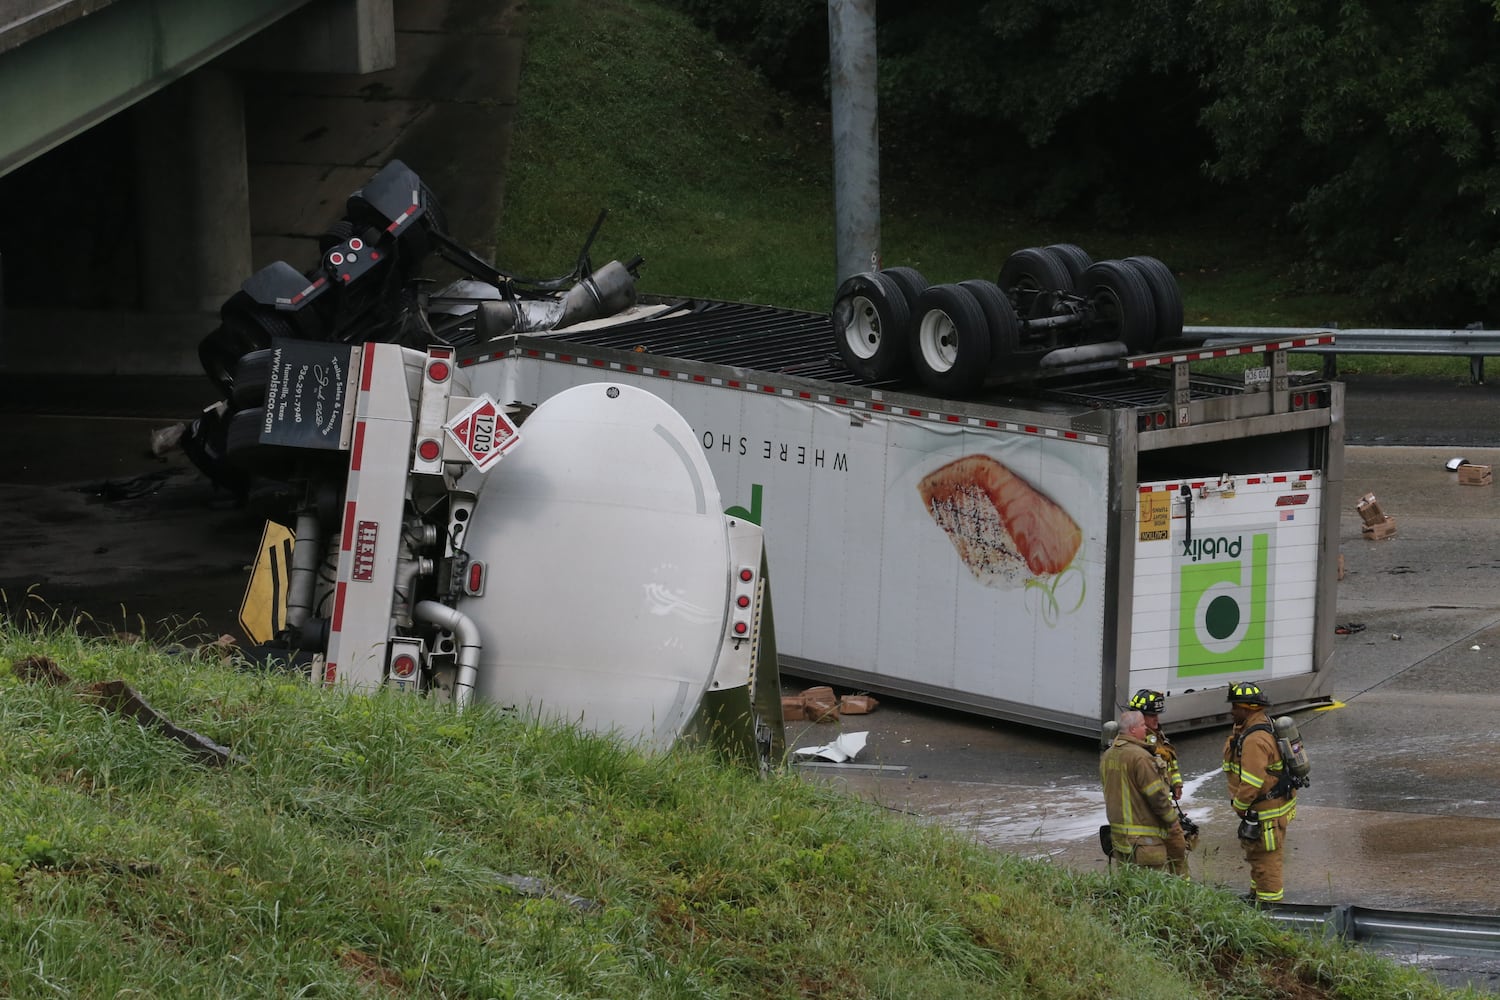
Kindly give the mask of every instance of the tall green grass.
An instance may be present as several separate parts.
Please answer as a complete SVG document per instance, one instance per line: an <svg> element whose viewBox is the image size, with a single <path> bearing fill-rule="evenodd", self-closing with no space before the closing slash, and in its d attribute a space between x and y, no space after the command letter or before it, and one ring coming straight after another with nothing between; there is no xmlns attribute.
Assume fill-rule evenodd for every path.
<svg viewBox="0 0 1500 1000"><path fill-rule="evenodd" d="M603 737L481 709L462 714L417 698L317 690L299 676L167 655L140 643L126 645L0 625L0 995L19 997L520 997L905 998L1438 997L1450 995L1414 972L1336 944L1313 942L1286 932L1222 892L1137 871L1095 876L990 853L954 833L890 814L785 773L764 779L689 751L649 757ZM123 678L173 722L228 746L245 761L222 769L197 764L177 742L80 698L81 684ZM57 689L19 680L8 665L36 654L51 657L76 683Z"/></svg>
<svg viewBox="0 0 1500 1000"><path fill-rule="evenodd" d="M526 57L518 118L507 170L505 207L496 256L506 267L528 273L566 272L600 208L612 213L595 247L595 261L644 255L643 290L827 309L833 273L825 115L802 109L776 95L677 14L655 4L606 0L597 3L547 2L528 6Z"/></svg>

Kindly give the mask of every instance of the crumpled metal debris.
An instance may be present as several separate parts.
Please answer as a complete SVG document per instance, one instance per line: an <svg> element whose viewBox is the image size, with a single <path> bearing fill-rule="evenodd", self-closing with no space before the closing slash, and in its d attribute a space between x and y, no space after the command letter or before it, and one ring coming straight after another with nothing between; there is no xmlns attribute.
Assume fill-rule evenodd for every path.
<svg viewBox="0 0 1500 1000"><path fill-rule="evenodd" d="M146 702L136 691L123 681L115 680L91 684L79 692L79 696L118 714L131 717L145 728L154 729L184 745L200 762L216 766L247 763L246 758L196 732L175 725ZM13 663L13 672L22 680L54 686L67 686L73 683L72 678L47 656L30 656Z"/></svg>

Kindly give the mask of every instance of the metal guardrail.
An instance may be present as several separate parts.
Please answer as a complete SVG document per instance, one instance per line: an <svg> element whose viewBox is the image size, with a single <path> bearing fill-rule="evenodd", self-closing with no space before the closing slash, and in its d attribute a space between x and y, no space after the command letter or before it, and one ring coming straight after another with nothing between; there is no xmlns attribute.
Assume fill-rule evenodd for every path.
<svg viewBox="0 0 1500 1000"><path fill-rule="evenodd" d="M1471 383L1480 384L1484 381L1484 357L1500 356L1500 330L1484 330L1477 323L1470 329L1402 329L1398 328L1340 329L1333 327L1248 327L1194 326L1184 327L1184 336L1190 339L1201 339L1205 347L1249 338L1306 336L1331 333L1336 336L1334 344L1301 349L1299 353L1315 353L1323 356L1324 375L1329 378L1337 377L1337 357L1341 354L1375 354L1467 357L1470 362Z"/></svg>
<svg viewBox="0 0 1500 1000"><path fill-rule="evenodd" d="M1500 917L1492 916L1390 910L1351 905L1323 906L1281 903L1267 909L1266 914L1280 922L1302 929L1334 934L1347 940L1410 953L1477 956L1500 959Z"/></svg>

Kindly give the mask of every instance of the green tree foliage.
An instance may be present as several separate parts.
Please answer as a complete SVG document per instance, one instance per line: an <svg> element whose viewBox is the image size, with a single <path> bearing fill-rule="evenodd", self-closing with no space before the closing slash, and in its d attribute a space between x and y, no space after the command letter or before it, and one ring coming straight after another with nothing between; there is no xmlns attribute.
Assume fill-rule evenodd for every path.
<svg viewBox="0 0 1500 1000"><path fill-rule="evenodd" d="M1251 180L1269 205L1280 207L1305 238L1318 280L1358 290L1413 323L1456 323L1494 317L1500 302L1500 167L1495 133L1500 124L1500 28L1493 0L1278 0L1250 5L1233 0L1202 0L1191 17L1216 55L1207 79L1213 97L1202 117L1218 147L1210 169L1218 178Z"/></svg>
<svg viewBox="0 0 1500 1000"><path fill-rule="evenodd" d="M881 0L877 7L883 173L900 186L929 198L944 190L974 201L1008 205L1041 218L1083 209L1107 221L1123 222L1147 212L1177 211L1205 190L1199 167L1211 150L1196 122L1201 103L1196 81L1202 54L1188 25L1189 0ZM764 71L771 84L811 99L826 100L828 23L826 0L673 0Z"/></svg>
<svg viewBox="0 0 1500 1000"><path fill-rule="evenodd" d="M735 50L779 89L804 97L821 95L824 91L828 64L828 21L826 0L666 0L688 13L693 19Z"/></svg>
<svg viewBox="0 0 1500 1000"><path fill-rule="evenodd" d="M1227 226L1254 225L1303 237L1307 257L1299 271L1309 288L1355 292L1398 322L1428 325L1500 320L1500 0L908 0L880 0L877 8L882 166L892 197L965 212L1002 204L1037 220L1087 213L1091 223L1138 226L1206 211ZM674 0L752 60L774 85L813 100L826 100L827 10L826 0Z"/></svg>
<svg viewBox="0 0 1500 1000"><path fill-rule="evenodd" d="M904 160L928 167L936 149L958 172L1004 188L1005 201L1033 213L1050 216L1083 207L1102 220L1120 222L1188 207L1180 200L1200 188L1198 166L1205 146L1194 122L1200 102L1195 80L1201 54L1187 28L1188 0L1012 0L977 3L970 0L919 3L909 1L880 4L882 143L902 152Z"/></svg>

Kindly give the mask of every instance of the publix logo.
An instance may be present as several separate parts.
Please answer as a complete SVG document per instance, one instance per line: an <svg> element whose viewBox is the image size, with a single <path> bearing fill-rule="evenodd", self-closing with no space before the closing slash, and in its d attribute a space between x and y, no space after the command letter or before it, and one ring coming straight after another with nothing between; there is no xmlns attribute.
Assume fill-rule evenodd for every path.
<svg viewBox="0 0 1500 1000"><path fill-rule="evenodd" d="M1271 533L1248 531L1234 534L1210 535L1183 542L1175 560L1177 625L1174 659L1179 677L1248 673L1265 668L1267 651L1267 619L1270 613L1269 576Z"/></svg>

